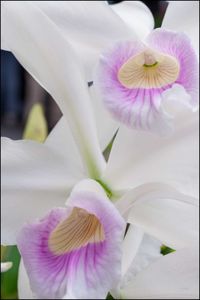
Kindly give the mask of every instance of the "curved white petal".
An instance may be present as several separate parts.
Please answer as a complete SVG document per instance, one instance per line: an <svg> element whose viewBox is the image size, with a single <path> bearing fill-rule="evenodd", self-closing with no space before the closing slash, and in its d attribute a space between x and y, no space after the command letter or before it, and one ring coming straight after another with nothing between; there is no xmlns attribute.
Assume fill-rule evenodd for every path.
<svg viewBox="0 0 200 300"><path fill-rule="evenodd" d="M57 123L48 136L45 141L45 146L50 147L52 152L52 150L56 152L59 156L63 158L63 161L65 161L69 162L74 170L75 171L81 176L79 177L86 177L86 175L82 161L78 149L66 120L63 116L61 118Z"/></svg>
<svg viewBox="0 0 200 300"><path fill-rule="evenodd" d="M130 225L124 239L122 249L123 249L122 266L122 276L124 276L131 264L137 253L141 243L143 239L144 233L142 229L138 227L131 224Z"/></svg>
<svg viewBox="0 0 200 300"><path fill-rule="evenodd" d="M121 275L121 279L117 286L116 286L110 291L112 295L115 299L119 299L120 295L121 284L123 279L126 275L140 247L144 234L143 230L135 225L129 224L129 226L127 230L123 241L122 248L122 258Z"/></svg>
<svg viewBox="0 0 200 300"><path fill-rule="evenodd" d="M143 196L151 194L155 192L160 191L163 193L165 192L167 194L172 196L177 195L177 191L170 186L166 184L157 182L151 182L144 184L140 185L135 188L126 190L123 190L119 191L119 196L117 193L117 197L113 197L115 202L115 206L125 218L127 220L129 212L130 212L132 206L135 202L137 200L143 197Z"/></svg>
<svg viewBox="0 0 200 300"><path fill-rule="evenodd" d="M198 299L198 253L197 249L188 248L182 249L162 257L154 263L150 264L147 268L142 271L122 290L121 294L123 298L132 299Z"/></svg>
<svg viewBox="0 0 200 300"><path fill-rule="evenodd" d="M100 145L102 150L106 150L105 149L111 141L115 134L119 126L118 122L113 119L105 107L103 102L101 96L94 86L92 85L89 89L90 94L94 112L95 116L95 122L96 120L98 134Z"/></svg>
<svg viewBox="0 0 200 300"><path fill-rule="evenodd" d="M87 80L90 81L93 79L93 69L98 60L100 52L106 47L116 40L133 37L136 35L134 31L130 30L126 23L114 13L106 1L34 1L32 2L39 7L59 29L72 45L75 52L84 66Z"/></svg>
<svg viewBox="0 0 200 300"><path fill-rule="evenodd" d="M26 140L18 141L13 141L7 138L1 138L1 167L2 181L1 185L2 191L2 242L6 244L15 244L15 237L24 222L32 220L43 215L46 211L55 206L63 205L69 192L75 183L83 176L78 168L77 170L72 162L66 159L67 155L63 159L63 156L56 152L56 149L52 149L48 146L31 141Z"/></svg>
<svg viewBox="0 0 200 300"><path fill-rule="evenodd" d="M98 59L101 50L112 42L117 40L135 36L135 33L116 15L105 1L93 1L95 2L87 1L29 1L33 4L39 7L43 12L59 29L63 36L69 40L81 61L84 65L85 70L88 81L92 80L92 74L94 66ZM102 21L103 19L104 26L102 26ZM3 42L2 47L6 46ZM4 38L4 29L2 32Z"/></svg>
<svg viewBox="0 0 200 300"><path fill-rule="evenodd" d="M20 265L19 265L18 282L18 295L19 299L37 299L35 295L33 293L30 287L30 284L28 276L24 266L23 260L21 257Z"/></svg>
<svg viewBox="0 0 200 300"><path fill-rule="evenodd" d="M150 264L154 261L161 257L162 256L161 252L160 254L161 242L151 236L147 234L144 234L139 245L134 257L132 257L132 260L128 268L122 278L120 285L121 289L125 288L126 285L140 272L144 269ZM131 251L131 248L129 248L129 251Z"/></svg>
<svg viewBox="0 0 200 300"><path fill-rule="evenodd" d="M6 39L6 43L9 45L10 49L24 67L52 96L58 104L68 121L82 158L88 172L92 177L96 177L101 173L105 166L105 162L102 156L98 140L89 96L87 83L84 77L84 73L81 67L79 60L76 56L70 44L60 30L39 7L32 2L28 1L5 1L2 6L2 26Z"/></svg>
<svg viewBox="0 0 200 300"><path fill-rule="evenodd" d="M120 282L118 286L111 291L112 296L117 299L119 299L121 294L121 290L125 289L125 288L138 274L140 272L144 269L150 264L162 256L160 252L161 246L161 242L149 235L144 233L141 228L136 226L130 225L125 237L123 244L122 272L122 277Z"/></svg>
<svg viewBox="0 0 200 300"><path fill-rule="evenodd" d="M2 263L1 264L1 272L5 272L9 270L12 266L12 262L4 262Z"/></svg>
<svg viewBox="0 0 200 300"><path fill-rule="evenodd" d="M122 1L122 2L111 5L111 7L114 11L115 13L119 15L122 20L135 32L140 39L144 39L146 35L148 35L150 32L154 27L154 19L152 14L148 7L141 1Z"/></svg>
<svg viewBox="0 0 200 300"><path fill-rule="evenodd" d="M176 31L182 31L186 33L192 41L194 49L196 50L197 55L199 55L199 1L169 1L169 2L162 24L162 28L170 29Z"/></svg>
<svg viewBox="0 0 200 300"><path fill-rule="evenodd" d="M175 130L174 134L168 137L161 137L155 136L150 133L133 131L123 127L120 128L116 137L113 145L104 177L104 181L108 182L114 189L124 189L138 186L145 183L152 182L162 182L170 185L176 188L181 192L198 198L198 150L199 144L198 113L189 112L177 117L175 120Z"/></svg>
<svg viewBox="0 0 200 300"><path fill-rule="evenodd" d="M160 189L150 191L142 195L142 188L140 195L135 193L134 189L128 192L124 197L125 202L127 197L130 201L132 197L132 207L127 207L128 215L128 222L133 224L139 227L149 234L160 240L165 244L174 249L184 248L195 243L198 239L198 208L197 199L179 193L174 190Z"/></svg>

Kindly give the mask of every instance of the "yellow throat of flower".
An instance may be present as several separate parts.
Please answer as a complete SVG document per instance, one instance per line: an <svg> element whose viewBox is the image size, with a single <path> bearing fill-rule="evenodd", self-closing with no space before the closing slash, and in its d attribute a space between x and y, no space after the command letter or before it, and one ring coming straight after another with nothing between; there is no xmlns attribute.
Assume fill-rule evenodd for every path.
<svg viewBox="0 0 200 300"><path fill-rule="evenodd" d="M103 227L100 222L95 215L89 213L85 210L80 208L75 207L68 218L58 224L56 228L54 229L50 235L48 242L49 247L52 252L57 255L61 255L71 251L75 250L88 244L89 243L95 243L103 241L105 238L104 231Z"/></svg>
<svg viewBox="0 0 200 300"><path fill-rule="evenodd" d="M169 55L162 54L149 49L148 49L143 52L135 56L130 58L127 62L123 64L119 70L118 75L118 79L122 85L129 89L136 88L160 88L169 84L175 82L178 77L180 69L179 63L178 63L177 59Z"/></svg>

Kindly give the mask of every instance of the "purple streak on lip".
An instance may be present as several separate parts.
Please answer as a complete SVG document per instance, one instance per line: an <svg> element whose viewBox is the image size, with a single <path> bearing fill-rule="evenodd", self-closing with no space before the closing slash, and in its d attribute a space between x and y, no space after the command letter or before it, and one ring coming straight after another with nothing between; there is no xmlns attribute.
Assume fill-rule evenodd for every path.
<svg viewBox="0 0 200 300"><path fill-rule="evenodd" d="M62 255L55 255L49 250L48 243L48 239L50 234L59 222L67 216L67 209L59 208L52 210L50 214L36 225L28 225L23 229L20 237L18 241L18 245L28 272L30 275L32 272L32 278L31 282L33 290L38 290L38 284L37 279L40 275L41 283L40 281L41 286L45 286L45 281L50 281L53 286L55 282L59 276L60 285L76 272L80 257L83 256L84 258L85 267L87 264L87 259L84 255L88 254L88 256L93 252L95 257L96 249L101 249L101 255L103 255L106 249L106 241L96 245L90 244L86 246L81 248ZM46 294L46 288L43 295L42 289L40 296L43 297L47 297L53 300L52 293ZM56 296L59 298L65 295L66 290L63 290L63 293ZM103 249L100 244L105 244L105 248ZM96 263L96 259L95 259L94 268ZM36 250L36 253L33 251Z"/></svg>
<svg viewBox="0 0 200 300"><path fill-rule="evenodd" d="M115 207L107 200L94 199L93 194L78 194L72 201L76 207L84 207L87 211L96 215L105 229L105 241L97 243L90 243L85 246L70 252L60 255L56 255L51 252L48 246L48 240L51 233L60 221L64 220L71 212L71 208L55 208L42 220L35 223L24 226L18 238L18 246L22 256L29 277L32 290L40 299L60 299L67 293L72 297L83 298L87 298L91 295L92 298L101 298L118 282L120 275L121 253L121 245L124 229L124 222ZM82 289L78 288L81 283Z"/></svg>

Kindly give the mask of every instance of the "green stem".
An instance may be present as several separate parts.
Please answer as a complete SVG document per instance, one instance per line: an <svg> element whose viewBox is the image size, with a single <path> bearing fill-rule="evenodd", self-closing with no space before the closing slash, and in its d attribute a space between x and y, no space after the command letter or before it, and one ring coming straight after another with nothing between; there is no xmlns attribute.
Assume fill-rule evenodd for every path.
<svg viewBox="0 0 200 300"><path fill-rule="evenodd" d="M111 198L113 195L113 193L109 186L104 182L99 179L96 179L97 182L102 186L106 193L109 199L111 199Z"/></svg>

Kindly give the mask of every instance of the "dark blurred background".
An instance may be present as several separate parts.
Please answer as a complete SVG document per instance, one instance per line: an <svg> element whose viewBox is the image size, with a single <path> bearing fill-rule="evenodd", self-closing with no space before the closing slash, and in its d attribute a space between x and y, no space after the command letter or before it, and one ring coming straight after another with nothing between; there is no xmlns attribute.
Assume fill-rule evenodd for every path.
<svg viewBox="0 0 200 300"><path fill-rule="evenodd" d="M49 132L59 119L61 117L61 113L57 105L49 95L35 81L22 67L11 53L6 51L1 51L1 121L1 136L6 136L14 139L18 139L22 138L22 134L27 118L29 112L34 103L40 102L43 107L48 126L48 130ZM155 18L156 24L156 28L160 26L166 7L166 1L143 1L151 10ZM122 1L108 1L111 6Z"/></svg>

